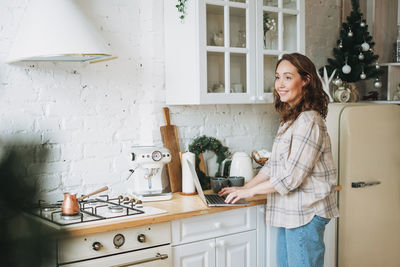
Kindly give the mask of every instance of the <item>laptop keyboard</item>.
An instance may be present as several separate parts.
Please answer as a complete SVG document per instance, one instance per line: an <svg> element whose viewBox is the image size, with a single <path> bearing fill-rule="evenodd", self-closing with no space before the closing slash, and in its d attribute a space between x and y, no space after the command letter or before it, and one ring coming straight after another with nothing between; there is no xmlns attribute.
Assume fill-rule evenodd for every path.
<svg viewBox="0 0 400 267"><path fill-rule="evenodd" d="M205 194L205 196L207 200L208 203L213 204L226 204L224 198L217 195L209 194Z"/></svg>

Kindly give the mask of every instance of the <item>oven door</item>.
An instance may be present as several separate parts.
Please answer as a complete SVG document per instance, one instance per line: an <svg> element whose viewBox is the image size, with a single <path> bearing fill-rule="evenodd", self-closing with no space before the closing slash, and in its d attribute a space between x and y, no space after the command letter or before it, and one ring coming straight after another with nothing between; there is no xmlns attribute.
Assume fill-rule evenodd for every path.
<svg viewBox="0 0 400 267"><path fill-rule="evenodd" d="M172 267L171 250L171 245L160 246L160 247L145 249L137 251L129 252L116 255L93 259L86 260L68 264L58 265L61 267L94 267L92 266L101 267L126 267L130 266L137 267Z"/></svg>

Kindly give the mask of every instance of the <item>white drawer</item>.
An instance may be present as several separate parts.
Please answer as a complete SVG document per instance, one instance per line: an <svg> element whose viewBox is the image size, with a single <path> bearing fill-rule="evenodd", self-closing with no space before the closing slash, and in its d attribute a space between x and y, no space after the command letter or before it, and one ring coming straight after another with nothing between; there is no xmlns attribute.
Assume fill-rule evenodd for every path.
<svg viewBox="0 0 400 267"><path fill-rule="evenodd" d="M257 221L256 208L254 205L253 207L249 207L231 210L217 213L198 216L172 221L172 245L176 245L220 236L249 230L256 229Z"/></svg>

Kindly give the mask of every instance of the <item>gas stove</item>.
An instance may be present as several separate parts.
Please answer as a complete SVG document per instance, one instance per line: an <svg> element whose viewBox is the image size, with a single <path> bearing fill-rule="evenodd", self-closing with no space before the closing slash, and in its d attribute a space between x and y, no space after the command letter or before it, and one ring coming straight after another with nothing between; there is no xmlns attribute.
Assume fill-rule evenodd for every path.
<svg viewBox="0 0 400 267"><path fill-rule="evenodd" d="M46 221L54 224L58 226L72 226L85 223L108 220L116 220L133 216L145 216L165 213L166 211L142 203L129 198L120 196L115 198L111 198L107 195L101 195L101 196L79 202L80 207L80 211L77 215L69 216L63 215L61 210L62 200L55 203L49 203L42 200L39 200L37 204L31 209L29 213Z"/></svg>

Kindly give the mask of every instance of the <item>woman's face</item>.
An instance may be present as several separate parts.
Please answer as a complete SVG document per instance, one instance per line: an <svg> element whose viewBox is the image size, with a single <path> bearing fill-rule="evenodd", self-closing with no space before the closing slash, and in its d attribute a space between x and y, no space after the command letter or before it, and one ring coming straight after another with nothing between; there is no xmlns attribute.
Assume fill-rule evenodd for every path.
<svg viewBox="0 0 400 267"><path fill-rule="evenodd" d="M302 80L301 76L297 71L296 67L286 60L282 60L279 64L276 70L275 79L275 89L280 97L280 101L288 103L292 107L301 99L302 95L302 88L306 82Z"/></svg>

